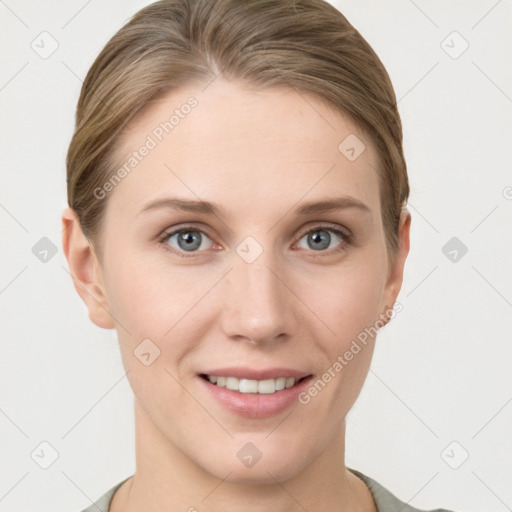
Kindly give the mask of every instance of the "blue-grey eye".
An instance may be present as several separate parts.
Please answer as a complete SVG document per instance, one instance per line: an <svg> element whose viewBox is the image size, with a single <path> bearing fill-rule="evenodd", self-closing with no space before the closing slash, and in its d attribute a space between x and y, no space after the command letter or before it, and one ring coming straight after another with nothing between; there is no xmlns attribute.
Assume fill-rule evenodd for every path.
<svg viewBox="0 0 512 512"><path fill-rule="evenodd" d="M203 247L205 240L209 240L207 236L199 230L187 229L183 229L185 230L178 231L169 235L167 239L169 244L176 248L172 243L171 245L171 240L176 239L178 245L177 249L188 252L195 251L199 249L203 249L206 247Z"/></svg>
<svg viewBox="0 0 512 512"><path fill-rule="evenodd" d="M336 230L330 229L316 229L307 233L301 240L306 239L307 247L303 247L301 248L312 249L316 251L321 251L330 248L331 242L336 241L337 237L342 243L343 237L342 233ZM331 237L331 233L334 233L335 237Z"/></svg>

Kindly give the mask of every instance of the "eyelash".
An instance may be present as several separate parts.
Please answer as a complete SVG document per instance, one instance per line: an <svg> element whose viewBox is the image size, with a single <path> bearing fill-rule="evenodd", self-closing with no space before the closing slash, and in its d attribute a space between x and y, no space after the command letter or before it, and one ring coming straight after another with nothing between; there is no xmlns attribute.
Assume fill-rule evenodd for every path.
<svg viewBox="0 0 512 512"><path fill-rule="evenodd" d="M327 231L341 237L342 241L339 246L333 249L320 251L316 254L312 254L313 258L329 256L346 250L348 246L352 245L353 241L353 236L350 232L326 225L319 225L302 233L297 241L299 241L306 235L312 232L319 231ZM209 238L211 238L202 230L193 226L184 226L177 229L162 233L158 240L165 250L185 258L193 257L205 251L191 251L189 255L184 251L179 251L168 246L170 245L166 243L169 238L178 233L190 231L196 231ZM309 252L315 253L317 251L310 250Z"/></svg>

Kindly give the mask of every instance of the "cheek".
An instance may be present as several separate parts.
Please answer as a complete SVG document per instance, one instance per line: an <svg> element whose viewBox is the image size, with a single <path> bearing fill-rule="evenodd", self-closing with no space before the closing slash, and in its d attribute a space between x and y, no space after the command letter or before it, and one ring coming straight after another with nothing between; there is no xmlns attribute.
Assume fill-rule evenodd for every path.
<svg viewBox="0 0 512 512"><path fill-rule="evenodd" d="M152 335L160 338L187 314L208 290L213 278L212 273L208 274L198 268L175 267L164 262L155 262L148 258L143 259L134 257L131 261L124 261L122 267L110 266L108 277L107 291L109 298L109 303L113 316L117 319L131 332L144 336Z"/></svg>
<svg viewBox="0 0 512 512"><path fill-rule="evenodd" d="M194 347L191 338L180 336L180 328L193 318L193 306L204 292L200 279L194 279L183 270L153 262L150 258L142 258L135 255L130 259L126 258L120 266L110 265L106 283L111 311L118 323L117 328L121 354L125 370L129 371L128 378L136 396L154 411L167 411L168 405L166 398L170 393L178 398L183 391L173 378L179 378L177 365ZM155 393L155 390L165 390L165 393Z"/></svg>
<svg viewBox="0 0 512 512"><path fill-rule="evenodd" d="M334 436L337 429L352 407L362 389L368 373L374 348L374 333L372 329L379 314L382 285L382 275L376 266L364 266L364 273L354 267L341 269L327 280L322 279L315 281L315 286L310 289L315 312L327 327L319 327L325 334L320 336L320 331L316 331L317 347L322 355L319 374L299 400L304 407L304 421L312 421L311 418L317 418L326 437Z"/></svg>
<svg viewBox="0 0 512 512"><path fill-rule="evenodd" d="M359 394L367 375L374 348L375 323L379 318L385 275L383 263L376 255L369 253L349 263L349 261L317 279L308 281L315 283L303 289L303 295L309 289L308 303L324 325L318 326L325 334L317 333L318 346L323 355L321 367L323 373L318 377L326 382L325 391L322 383L317 383L316 388L311 390L310 397L306 396L305 401L321 393L323 399L316 401L315 406L320 417L329 414L341 421L348 412Z"/></svg>
<svg viewBox="0 0 512 512"><path fill-rule="evenodd" d="M105 278L110 309L114 317L132 335L133 343L148 338L157 340L172 337L172 329L181 322L189 323L196 306L203 316L207 313L202 302L222 276L226 269L218 267L213 270L211 265L175 265L160 254L150 258L136 253L119 260L112 258L106 267ZM332 339L332 350L340 350L363 330L373 324L379 313L383 287L384 265L376 251L366 250L353 257L332 266L295 276L290 283L313 315L306 314L303 321L318 324L325 334L317 333L317 339ZM201 324L194 323L199 330ZM205 323L209 320L203 317Z"/></svg>
<svg viewBox="0 0 512 512"><path fill-rule="evenodd" d="M151 389L170 389L179 394L179 387L173 388L174 382L165 369L179 379L188 367L183 361L188 361L190 354L200 348L198 341L205 335L204 330L210 326L215 312L213 308L205 308L204 304L208 301L207 292L219 279L224 271L214 272L210 269L197 267L173 266L161 258L156 262L150 258L137 258L135 254L131 260L124 260L122 267L110 266L108 276L108 286L109 306L118 324L117 328L121 354L125 369L131 371L129 377L136 394L144 396L146 391L151 396ZM147 368L138 356L155 360ZM150 356L141 356L149 352Z"/></svg>
<svg viewBox="0 0 512 512"><path fill-rule="evenodd" d="M314 280L314 285L309 284L302 294L309 290L307 297L312 309L328 328L325 332L331 334L337 349L341 349L362 331L374 324L380 312L383 287L383 274L377 262L370 262L366 264L347 265L331 271L323 277Z"/></svg>

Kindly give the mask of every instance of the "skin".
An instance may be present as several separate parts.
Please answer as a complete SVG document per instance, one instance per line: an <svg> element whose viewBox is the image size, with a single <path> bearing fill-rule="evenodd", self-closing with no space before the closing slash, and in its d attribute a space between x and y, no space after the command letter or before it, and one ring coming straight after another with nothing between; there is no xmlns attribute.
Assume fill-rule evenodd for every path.
<svg viewBox="0 0 512 512"><path fill-rule="evenodd" d="M368 372L375 343L375 337L306 405L296 403L279 415L262 419L244 418L224 408L207 394L196 373L212 368L245 365L252 368L291 367L320 377L350 346L353 340L395 303L402 283L404 265L409 249L410 214L404 209L399 229L400 244L396 255L390 259L381 217L377 156L371 140L339 113L313 97L287 89L257 90L218 78L206 88L192 85L167 95L129 124L119 153L120 161L141 145L154 128L193 94L199 104L109 194L101 236L101 255L83 234L74 212L68 208L63 212L63 247L76 288L88 308L90 319L101 328L117 329L123 362L134 394L136 433L136 473L115 494L111 511L181 511L193 508L203 511L369 511L377 510L367 486L345 467L345 418L360 392ZM221 208L217 216L163 209L140 213L146 202L165 197L212 201ZM300 217L294 211L306 202L349 195L367 205L369 212L355 207ZM177 236L161 241L161 233L189 225L205 234L199 251L180 251ZM350 230L352 243L332 233L329 248L316 251L307 234L327 224L328 228ZM352 163L337 148L348 134L357 134L367 149ZM143 365L132 353L148 337L162 352L150 366ZM236 247L251 235L264 250L250 265L236 253ZM263 453L261 460L249 469L235 455L249 441Z"/></svg>

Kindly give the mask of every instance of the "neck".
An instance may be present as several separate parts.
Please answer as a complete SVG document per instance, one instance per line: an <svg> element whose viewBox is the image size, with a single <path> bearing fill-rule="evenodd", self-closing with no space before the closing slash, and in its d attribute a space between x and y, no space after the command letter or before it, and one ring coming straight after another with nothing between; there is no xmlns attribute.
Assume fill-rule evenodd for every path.
<svg viewBox="0 0 512 512"><path fill-rule="evenodd" d="M223 479L219 479L199 467L166 439L151 421L144 410L135 398L136 462L136 473L116 493L110 507L110 512L143 510L150 512L165 510L169 512L181 511L198 512L215 511L232 512L242 510L249 512L264 512L271 510L278 512L320 511L325 512L340 512L377 511L373 499L366 485L345 467L344 460L345 448L344 444L345 424L340 425L339 433L311 464L288 480L279 482L269 473L268 481L263 483L247 484L229 482L229 474Z"/></svg>

